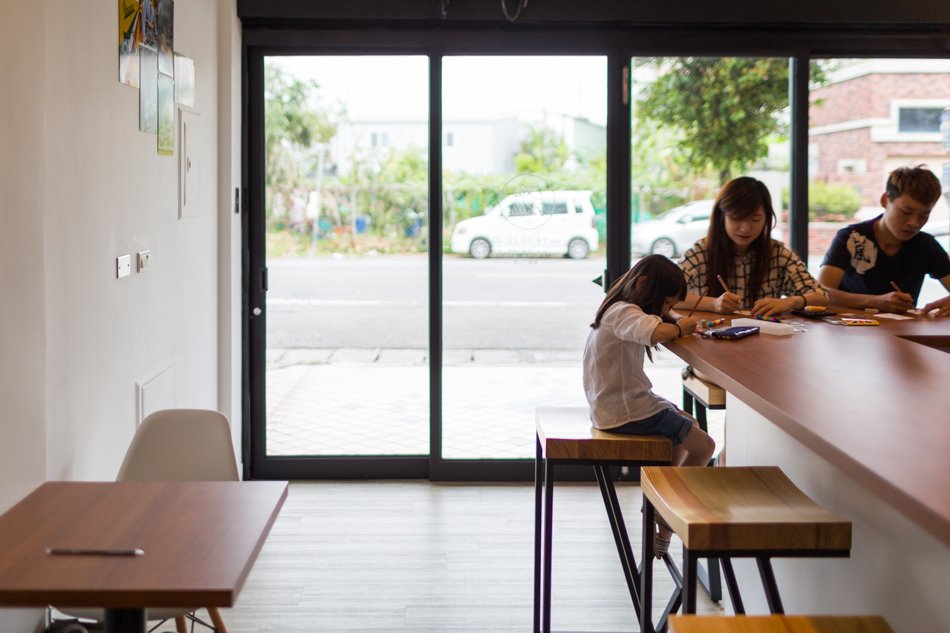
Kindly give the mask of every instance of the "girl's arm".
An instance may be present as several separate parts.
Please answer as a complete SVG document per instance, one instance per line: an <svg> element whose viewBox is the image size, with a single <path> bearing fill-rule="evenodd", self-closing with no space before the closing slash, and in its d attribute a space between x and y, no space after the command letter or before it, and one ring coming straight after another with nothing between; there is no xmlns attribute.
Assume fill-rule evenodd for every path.
<svg viewBox="0 0 950 633"><path fill-rule="evenodd" d="M682 336L688 336L694 333L696 329L697 321L691 318L682 318L674 323L660 323L654 330L651 336L650 344L653 345L673 340Z"/></svg>
<svg viewBox="0 0 950 633"><path fill-rule="evenodd" d="M738 310L741 304L741 297L734 293L728 292L724 292L718 297L703 297L696 309L700 311L730 314ZM677 303L674 308L681 309L687 311L692 310L701 294L688 293L686 297L683 301Z"/></svg>

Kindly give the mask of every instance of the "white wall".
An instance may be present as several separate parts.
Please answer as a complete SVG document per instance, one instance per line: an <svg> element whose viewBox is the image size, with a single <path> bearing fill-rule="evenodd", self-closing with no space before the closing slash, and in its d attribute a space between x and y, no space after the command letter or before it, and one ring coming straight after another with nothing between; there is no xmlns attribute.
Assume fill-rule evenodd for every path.
<svg viewBox="0 0 950 633"><path fill-rule="evenodd" d="M4 0L0 5L0 297L4 298L0 312L0 506L3 512L45 479L45 413L44 386L45 364L44 316L45 312L44 274L44 114L43 91L44 47L43 27L45 7L33 0ZM0 631L31 631L36 627L40 614L38 610L6 610L0 613Z"/></svg>
<svg viewBox="0 0 950 633"><path fill-rule="evenodd" d="M0 295L5 299L0 318L0 512L8 508L45 479L113 480L136 424L136 384L172 365L172 397L175 406L223 409L232 421L236 446L240 446L240 358L239 282L240 240L240 224L228 195L240 178L239 32L233 0L180 0L175 3L175 49L195 60L199 144L202 157L202 204L195 217L179 220L177 205L179 144L173 157L158 156L155 136L138 132L138 90L117 82L117 3L113 0L3 0L0 5ZM114 272L115 257L150 248L153 269L117 281ZM0 610L1 631L31 631L41 619L39 610ZM226 152L219 171L217 152ZM228 74L219 82L219 66Z"/></svg>

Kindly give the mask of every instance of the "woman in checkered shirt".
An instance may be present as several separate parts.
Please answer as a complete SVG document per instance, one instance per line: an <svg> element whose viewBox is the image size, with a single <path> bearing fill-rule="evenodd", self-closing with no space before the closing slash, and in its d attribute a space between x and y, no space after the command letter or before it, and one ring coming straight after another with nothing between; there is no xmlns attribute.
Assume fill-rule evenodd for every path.
<svg viewBox="0 0 950 633"><path fill-rule="evenodd" d="M769 192L763 183L751 177L739 177L727 182L716 198L707 236L686 251L680 264L686 278L688 294L685 300L677 304L676 308L693 308L705 287L709 290L698 306L698 310L728 314L744 308L755 315L776 315L808 305L827 305L828 297L800 259L781 242L770 237L770 233L776 222Z"/></svg>

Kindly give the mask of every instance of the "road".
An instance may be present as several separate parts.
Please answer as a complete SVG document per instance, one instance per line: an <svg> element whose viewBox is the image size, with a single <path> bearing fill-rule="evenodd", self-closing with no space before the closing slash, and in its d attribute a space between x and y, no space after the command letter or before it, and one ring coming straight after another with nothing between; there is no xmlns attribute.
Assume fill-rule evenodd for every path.
<svg viewBox="0 0 950 633"><path fill-rule="evenodd" d="M426 256L380 255L270 260L267 312L268 348L394 348L425 349L428 345L428 288ZM473 260L468 258L445 257L443 268L444 349L515 349L580 350L604 292L590 280L600 275L606 264L601 256L578 261L558 258Z"/></svg>

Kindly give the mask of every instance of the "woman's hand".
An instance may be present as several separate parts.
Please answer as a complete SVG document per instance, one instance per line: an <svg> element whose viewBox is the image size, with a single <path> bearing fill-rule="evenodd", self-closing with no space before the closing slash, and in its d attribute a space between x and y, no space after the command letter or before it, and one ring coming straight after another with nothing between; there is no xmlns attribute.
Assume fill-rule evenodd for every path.
<svg viewBox="0 0 950 633"><path fill-rule="evenodd" d="M738 310L741 304L741 298L739 295L729 292L725 292L714 300L714 310L719 313L724 314L730 314Z"/></svg>
<svg viewBox="0 0 950 633"><path fill-rule="evenodd" d="M696 319L685 317L676 321L676 323L679 327L682 333L682 336L688 336L695 333L698 323Z"/></svg>
<svg viewBox="0 0 950 633"><path fill-rule="evenodd" d="M771 316L781 314L790 310L799 305L799 296L780 298L770 297L757 300L751 309L751 313L756 316Z"/></svg>

